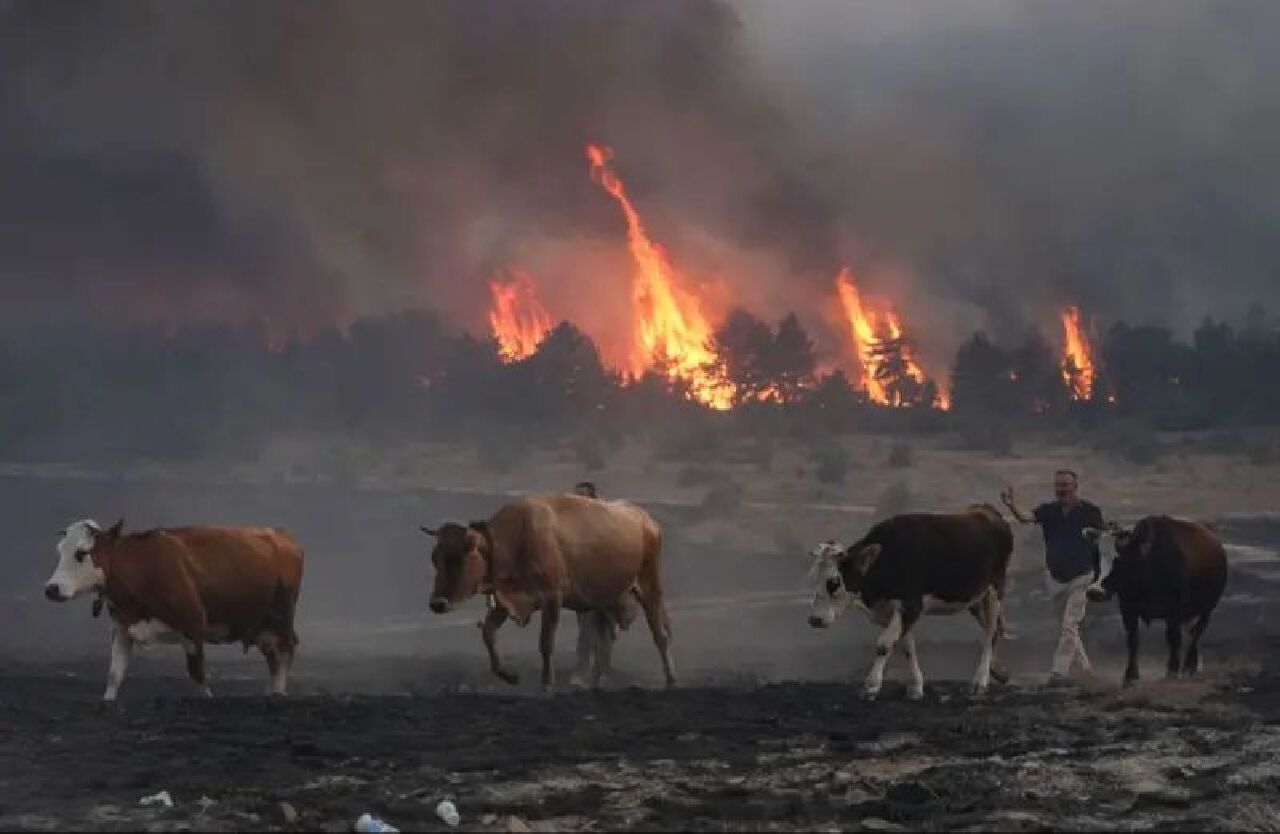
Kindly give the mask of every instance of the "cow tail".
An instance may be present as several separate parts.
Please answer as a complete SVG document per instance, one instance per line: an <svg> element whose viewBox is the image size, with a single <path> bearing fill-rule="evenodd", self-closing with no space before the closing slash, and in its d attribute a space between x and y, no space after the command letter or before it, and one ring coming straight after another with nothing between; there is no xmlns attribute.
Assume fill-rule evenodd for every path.
<svg viewBox="0 0 1280 834"><path fill-rule="evenodd" d="M300 641L294 627L294 618L296 599L290 590L282 580L277 579L274 586L272 599L269 609L269 617L266 625L268 629L275 633L283 640L287 641L289 650L293 651Z"/></svg>

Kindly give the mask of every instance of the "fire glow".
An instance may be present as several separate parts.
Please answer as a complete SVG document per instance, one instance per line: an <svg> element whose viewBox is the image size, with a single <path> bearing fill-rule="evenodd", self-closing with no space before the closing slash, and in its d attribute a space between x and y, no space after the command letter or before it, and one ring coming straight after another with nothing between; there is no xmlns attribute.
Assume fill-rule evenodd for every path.
<svg viewBox="0 0 1280 834"><path fill-rule="evenodd" d="M1072 398L1076 400L1089 400L1092 396L1096 371L1091 345L1084 329L1080 310L1073 305L1061 313L1061 320L1064 332L1064 343L1062 369L1063 377L1070 390Z"/></svg>
<svg viewBox="0 0 1280 834"><path fill-rule="evenodd" d="M734 382L724 377L712 344L717 323L708 312L707 299L698 295L696 283L678 271L663 246L652 239L620 176L612 169L613 150L601 145L586 146L590 178L614 200L625 219L631 268L629 320L615 332L629 333L609 362L615 371L633 382L653 371L680 385L690 398L712 409L729 410L739 398ZM901 314L888 299L864 296L849 266L836 275L827 319L846 334L848 349L844 365L855 388L863 392L870 403L891 408L922 406L948 411L952 400L942 384L927 375ZM554 319L543 304L534 277L518 267L506 267L490 283L492 305L487 318L502 361L517 363L535 353L552 328ZM1080 310L1073 305L1058 314L1064 333L1059 370L1073 400L1086 401L1094 396L1096 375L1094 351ZM751 394L759 402L782 402L780 390L769 389ZM1019 382L1018 373L1009 371L1009 381Z"/></svg>
<svg viewBox="0 0 1280 834"><path fill-rule="evenodd" d="M714 358L709 346L713 330L702 310L698 299L680 286L677 275L664 249L650 238L637 211L630 200L623 182L609 166L613 151L606 147L589 144L587 151L591 177L617 202L626 220L628 247L633 263L632 302L635 313L631 373L637 377L661 363L669 377L683 381L697 401L723 411L732 405L732 387L725 381L716 379L712 369Z"/></svg>
<svg viewBox="0 0 1280 834"><path fill-rule="evenodd" d="M539 298L536 286L531 276L517 268L508 268L505 276L490 282L493 303L489 315L491 332L498 344L499 354L505 363L519 361L533 354L552 327L552 320Z"/></svg>
<svg viewBox="0 0 1280 834"><path fill-rule="evenodd" d="M892 308L886 305L879 310L872 310L863 301L850 269L846 267L836 276L835 283L843 318L847 323L850 337L859 366L857 381L873 403L896 407L904 405L900 395L886 380L884 358L881 352L886 344L897 344L903 363L900 373L922 387L927 379L915 356L914 349L904 338L904 329L900 318ZM944 410L949 409L949 398L939 390L936 406Z"/></svg>

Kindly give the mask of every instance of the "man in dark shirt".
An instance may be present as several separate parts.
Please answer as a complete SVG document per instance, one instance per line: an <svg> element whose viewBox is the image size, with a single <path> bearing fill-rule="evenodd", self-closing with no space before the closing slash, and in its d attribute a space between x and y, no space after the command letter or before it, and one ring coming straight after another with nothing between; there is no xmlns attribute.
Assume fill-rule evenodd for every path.
<svg viewBox="0 0 1280 834"><path fill-rule="evenodd" d="M1011 487L1005 489L1001 496L1003 503L1021 523L1041 525L1046 551L1046 582L1053 604L1053 615L1061 630L1053 661L1050 682L1061 682L1069 679L1073 663L1086 673L1092 670L1080 634L1080 625L1084 617L1087 599L1086 588L1100 576L1101 560L1097 545L1083 536L1086 528L1102 528L1104 524L1101 510L1095 505L1079 498L1077 473L1065 469L1054 472L1055 501L1040 505L1029 515L1017 504Z"/></svg>

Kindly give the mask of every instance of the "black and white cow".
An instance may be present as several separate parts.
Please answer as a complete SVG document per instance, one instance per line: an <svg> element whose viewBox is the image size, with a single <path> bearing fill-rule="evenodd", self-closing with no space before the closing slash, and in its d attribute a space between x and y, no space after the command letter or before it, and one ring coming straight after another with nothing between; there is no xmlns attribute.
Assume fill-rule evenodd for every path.
<svg viewBox="0 0 1280 834"><path fill-rule="evenodd" d="M817 584L808 623L815 628L829 627L841 611L855 605L864 609L872 621L883 628L876 646L876 655L865 683L865 696L872 700L879 694L888 657L899 646L909 663L912 676L909 698L923 698L924 683L911 630L922 614L941 615L970 611L984 630L980 656L972 683L974 693L984 693L993 674L995 642L1004 632L1003 597L1013 544L1011 528L997 509L984 503L955 514L919 513L898 515L876 524L862 539L847 547L835 541L823 542L810 553L815 559L812 575ZM1007 677L996 670L998 681Z"/></svg>

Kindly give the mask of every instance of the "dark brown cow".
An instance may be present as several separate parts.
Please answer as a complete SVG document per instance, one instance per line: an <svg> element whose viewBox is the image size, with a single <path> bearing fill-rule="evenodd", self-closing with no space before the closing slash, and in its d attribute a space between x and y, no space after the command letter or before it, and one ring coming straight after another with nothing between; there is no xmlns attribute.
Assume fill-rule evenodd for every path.
<svg viewBox="0 0 1280 834"><path fill-rule="evenodd" d="M1218 536L1204 524L1165 516L1147 516L1129 530L1113 523L1106 532L1114 537L1116 557L1107 576L1088 590L1095 603L1118 597L1128 644L1128 661L1123 680L1128 686L1138 679L1139 621L1149 625L1152 620L1164 620L1169 651L1167 677L1176 678L1181 672L1193 676L1200 668L1199 642L1224 591L1228 570L1225 550ZM1190 624L1190 642L1184 659L1182 655L1182 628ZM1103 531L1085 531L1098 535Z"/></svg>
<svg viewBox="0 0 1280 834"><path fill-rule="evenodd" d="M564 493L524 497L501 507L487 522L474 522L467 526L449 522L438 529L421 528L437 540L431 558L436 571L430 609L441 615L478 593L491 594L494 604L483 624L482 633L493 672L508 683L517 683L517 676L502 667L495 645L496 631L509 616L522 626L541 610L542 683L544 690L553 687L552 658L555 632L561 609L601 612L616 621L625 621L627 614L621 602L629 592L637 595L661 657L668 686L675 682L669 643L671 635L661 576L661 529L643 509L624 501L602 501ZM592 683L597 683L608 661L597 650ZM597 647L610 641L598 640Z"/></svg>
<svg viewBox="0 0 1280 834"><path fill-rule="evenodd" d="M46 597L59 603L96 592L95 615L105 601L113 624L112 657L104 699L114 700L124 677L134 643L181 642L186 650L189 676L205 691L204 644L236 642L258 646L268 662L272 692L283 695L298 640L293 624L303 569L303 551L283 530L257 528L189 527L122 534L123 520L105 532L91 520L75 522L60 535L60 563L46 585Z"/></svg>
<svg viewBox="0 0 1280 834"><path fill-rule="evenodd" d="M911 668L913 679L908 697L923 698L924 681L910 630L922 614L952 614L967 610L976 617L984 632L979 662L972 681L975 693L985 692L992 674L996 639L1003 633L1003 599L1012 546L1010 526L993 506L984 504L953 514L919 513L899 515L876 524L862 539L848 547L831 541L820 544L811 555L816 557L813 574L817 584L809 621L814 628L831 626L839 611L855 604L865 609L873 622L885 628L877 642L876 655L865 684L865 696L874 699L881 689L885 665L895 646L901 645Z"/></svg>

